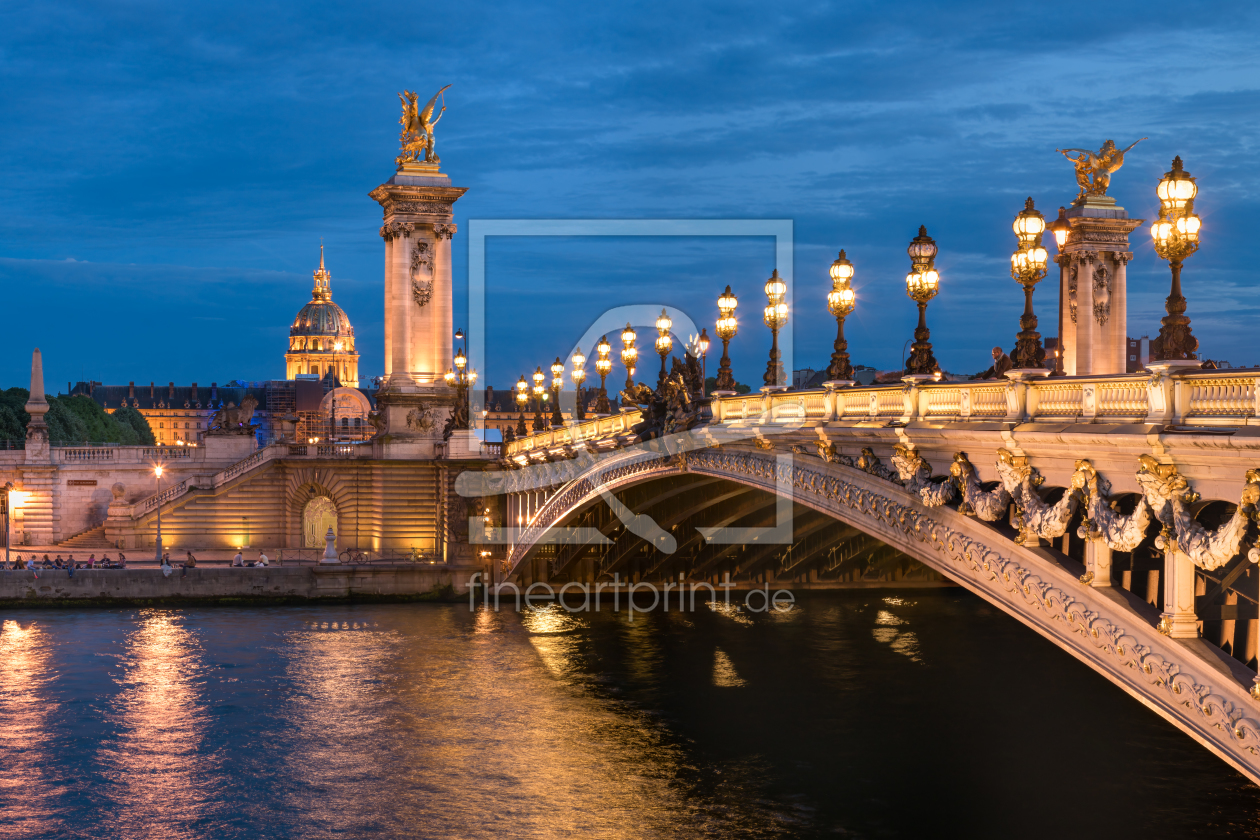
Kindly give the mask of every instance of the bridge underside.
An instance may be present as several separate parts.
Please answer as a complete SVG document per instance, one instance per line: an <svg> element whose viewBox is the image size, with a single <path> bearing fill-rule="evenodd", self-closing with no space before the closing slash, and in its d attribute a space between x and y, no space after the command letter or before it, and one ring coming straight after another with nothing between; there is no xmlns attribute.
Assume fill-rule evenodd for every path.
<svg viewBox="0 0 1260 840"><path fill-rule="evenodd" d="M524 583L543 581L557 585L568 582L627 581L636 582L697 581L789 585L793 588L826 588L899 585L940 585L944 577L904 552L826 514L794 501L787 516L775 493L719 477L686 474L661 478L615 490L612 494L625 509L650 519L663 533L636 534L618 517L605 499L597 497L559 520L551 533L559 536L576 527L599 535L601 542L588 538L579 543L545 542L534 547L517 569ZM762 531L706 539L705 530L714 528ZM786 541L772 528L786 519Z"/></svg>

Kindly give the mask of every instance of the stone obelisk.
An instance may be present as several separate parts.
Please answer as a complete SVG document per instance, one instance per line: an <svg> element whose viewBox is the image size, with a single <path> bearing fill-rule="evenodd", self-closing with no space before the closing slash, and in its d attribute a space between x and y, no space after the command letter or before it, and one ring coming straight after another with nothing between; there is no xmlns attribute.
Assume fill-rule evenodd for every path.
<svg viewBox="0 0 1260 840"><path fill-rule="evenodd" d="M27 428L23 465L21 469L22 489L27 494L21 510L22 542L29 545L53 545L56 498L57 470L53 464L48 429L44 416L51 408L45 397L41 350L35 348L32 355L30 393L24 408L30 416Z"/></svg>
<svg viewBox="0 0 1260 840"><path fill-rule="evenodd" d="M453 222L453 205L467 190L451 186L450 177L440 171L440 160L433 150L433 129L442 113L433 114L438 95L421 110L413 93L403 97L402 153L396 158L397 172L368 195L382 206L384 218L380 233L385 245L385 382L378 396L378 412L384 420L384 430L376 439L382 457L433 458L442 441L442 430L453 406L454 392L442 378L452 363L453 319L451 246L457 228Z"/></svg>

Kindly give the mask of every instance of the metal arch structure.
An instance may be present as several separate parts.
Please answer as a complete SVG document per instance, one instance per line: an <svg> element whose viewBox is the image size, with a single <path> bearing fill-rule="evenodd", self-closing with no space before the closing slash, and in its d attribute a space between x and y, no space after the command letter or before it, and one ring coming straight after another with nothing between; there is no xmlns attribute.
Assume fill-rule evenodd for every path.
<svg viewBox="0 0 1260 840"><path fill-rule="evenodd" d="M902 552L955 581L1056 644L1175 725L1252 780L1260 784L1260 703L1248 692L1256 674L1203 639L1173 639L1158 632L1159 613L1122 590L1082 585L1076 564L1049 550L1021 546L992 526L947 506L929 507L903 486L859 469L809 456L777 457L775 453L731 446L689 452L684 458L646 457L640 452L612 453L559 487L541 507L508 555L514 580L530 575L524 562L553 526L612 490L685 473L721 478L786 497Z"/></svg>

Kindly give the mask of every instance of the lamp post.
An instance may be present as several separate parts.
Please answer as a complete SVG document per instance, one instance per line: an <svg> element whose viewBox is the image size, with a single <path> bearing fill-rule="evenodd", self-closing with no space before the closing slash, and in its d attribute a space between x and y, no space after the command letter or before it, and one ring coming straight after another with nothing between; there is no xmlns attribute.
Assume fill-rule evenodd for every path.
<svg viewBox="0 0 1260 840"><path fill-rule="evenodd" d="M155 558L160 564L163 552L163 544L161 532L161 520L160 516L162 507L160 495L160 483L164 468L159 464L154 470L156 479L158 500L157 501L156 530L156 553Z"/></svg>
<svg viewBox="0 0 1260 840"><path fill-rule="evenodd" d="M605 381L608 374L611 370L612 364L610 357L611 346L608 341L606 336L602 336L597 346L597 359L595 363L596 369L600 377L600 389L596 406L596 414L601 415L611 415L611 408L608 400Z"/></svg>
<svg viewBox="0 0 1260 840"><path fill-rule="evenodd" d="M1159 257L1169 262L1172 277L1170 294L1166 300L1167 315L1162 319L1158 337L1151 344L1151 360L1170 362L1197 362L1198 340L1191 334L1190 319L1184 314L1188 305L1181 288L1181 269L1183 261L1198 250L1201 220L1194 212L1194 200L1197 194L1196 180L1185 171L1180 156L1173 159L1172 169L1163 176L1156 190L1161 204L1160 217L1151 227L1154 247Z"/></svg>
<svg viewBox="0 0 1260 840"><path fill-rule="evenodd" d="M455 389L455 407L453 415L454 422L452 429L466 430L470 427L469 418L470 407L469 400L469 392L477 378L477 371L467 368L467 358L461 348L456 351L453 361L455 370L448 369L444 377L447 385ZM462 337L462 330L456 334Z"/></svg>
<svg viewBox="0 0 1260 840"><path fill-rule="evenodd" d="M515 386L515 399L518 405L520 413L515 431L517 436L526 436L528 432L525 415L525 409L529 399L529 386L522 374Z"/></svg>
<svg viewBox="0 0 1260 840"><path fill-rule="evenodd" d="M722 341L723 349L719 370L715 382L715 394L734 394L735 386L729 355L729 342L737 334L738 323L734 313L739 302L728 284L717 300L720 316L715 326L715 332Z"/></svg>
<svg viewBox="0 0 1260 840"><path fill-rule="evenodd" d="M670 333L672 326L672 321L663 307L661 314L657 319L655 323L658 335L655 341L655 349L661 359L661 365L658 377L658 392L664 393L664 384L667 377L666 360L672 348L672 340Z"/></svg>
<svg viewBox="0 0 1260 840"><path fill-rule="evenodd" d="M545 377L539 365L532 377L534 382L533 393L535 400L535 415L532 426L532 431L539 432L546 430L542 415L542 406L545 393L544 385Z"/></svg>
<svg viewBox="0 0 1260 840"><path fill-rule="evenodd" d="M564 365L557 356L555 361L551 367L552 377L551 383L553 395L552 415L549 422L553 428L564 426L564 420L561 412L559 395L563 385L563 379Z"/></svg>
<svg viewBox="0 0 1260 840"><path fill-rule="evenodd" d="M4 563L6 569L10 566L10 558L9 554L10 548L10 504L13 491L13 486L12 482L7 482L3 488L3 495L0 499L0 506L3 510L4 519L5 541L5 554Z"/></svg>
<svg viewBox="0 0 1260 840"><path fill-rule="evenodd" d="M707 381L707 352L711 343L710 339L707 334L707 328L702 328L701 333L697 339L696 344L701 356L702 372L701 380L702 388L701 387L702 394Z"/></svg>
<svg viewBox="0 0 1260 840"><path fill-rule="evenodd" d="M827 373L828 381L833 387L853 384L854 378L853 371L847 351L847 342L844 336L844 320L855 308L855 294L850 285L850 281L854 274L853 264L846 258L845 250L841 249L837 259L830 268L833 287L827 296L828 308L837 321L837 335L833 347L833 352Z"/></svg>
<svg viewBox="0 0 1260 840"><path fill-rule="evenodd" d="M1047 226L1041 213L1035 209L1033 200L1030 196L1026 201L1024 210L1015 217L1012 227L1018 239L1018 245L1011 258L1011 277L1023 287L1025 299L1023 313L1020 319L1020 329L1012 358L1012 367L1016 370L1044 370L1045 351L1039 334L1036 330L1038 322L1033 309L1033 294L1037 283L1045 277L1048 260L1048 253L1041 243L1042 234Z"/></svg>
<svg viewBox="0 0 1260 840"><path fill-rule="evenodd" d="M582 384L586 375L584 368L586 358L579 349L574 352L571 358L573 367L570 375L575 385L576 406L575 413L576 420L580 422L585 420L585 416Z"/></svg>
<svg viewBox="0 0 1260 840"><path fill-rule="evenodd" d="M1063 376L1065 372L1064 367L1065 343L1065 329L1064 318L1065 312L1064 289L1066 285L1065 274L1068 268L1068 258L1064 251L1071 232L1071 226L1066 217L1065 208L1060 206L1058 218L1047 226L1047 230L1053 233L1056 246L1055 262L1060 266L1058 333L1053 376Z"/></svg>
<svg viewBox="0 0 1260 840"><path fill-rule="evenodd" d="M626 388L621 400L621 407L629 409L636 407L634 403L625 395L633 391L634 387L633 379L637 364L638 349L635 345L637 334L629 322L621 335L621 339L623 346L620 355L627 372Z"/></svg>
<svg viewBox="0 0 1260 840"><path fill-rule="evenodd" d="M929 330L926 323L926 311L928 303L939 291L939 274L934 268L934 258L938 250L936 243L927 235L925 226L920 226L919 233L912 241L907 251L912 261L912 270L906 277L907 295L917 303L919 318L905 371L906 376L932 378L939 370L939 365L933 355Z"/></svg>
<svg viewBox="0 0 1260 840"><path fill-rule="evenodd" d="M778 332L787 323L788 307L784 300L786 293L786 285L775 269L763 288L769 301L763 312L763 322L772 331L772 344L765 374L763 380L765 387L782 388L786 387L786 379L781 361L781 356L778 344Z"/></svg>

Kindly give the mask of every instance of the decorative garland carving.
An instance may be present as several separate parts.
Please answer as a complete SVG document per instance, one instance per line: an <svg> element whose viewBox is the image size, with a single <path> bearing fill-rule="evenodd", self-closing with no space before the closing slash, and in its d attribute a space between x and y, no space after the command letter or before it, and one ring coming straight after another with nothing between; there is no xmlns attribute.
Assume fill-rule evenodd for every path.
<svg viewBox="0 0 1260 840"><path fill-rule="evenodd" d="M933 482L931 466L913 449L900 443L895 445L892 463L906 489L919 496L927 507L940 507L957 496L957 485L952 476L938 482Z"/></svg>
<svg viewBox="0 0 1260 840"><path fill-rule="evenodd" d="M380 230L380 234L383 239L388 242L397 237L409 237L413 227L412 223L393 221L383 224Z"/></svg>
<svg viewBox="0 0 1260 840"><path fill-rule="evenodd" d="M1044 483L1044 479L1037 470L1029 465L1026 456L1016 456L1008 450L998 450L997 471L1003 486L1015 502L1016 512L1012 525L1019 530L1020 534L1016 541L1020 544L1037 544L1038 539L1052 539L1062 536L1066 531L1078 505L1084 480L1074 473L1071 487L1055 505L1046 504L1035 489Z"/></svg>
<svg viewBox="0 0 1260 840"><path fill-rule="evenodd" d="M417 241L413 249L410 266L411 282L413 297L417 305L422 308L428 304L431 298L433 290L433 280L424 280L417 276L423 272L432 275L432 265L429 253L429 244L422 241Z"/></svg>
<svg viewBox="0 0 1260 840"><path fill-rule="evenodd" d="M1106 324L1110 314L1110 302L1111 282L1110 273L1105 264L1100 264L1095 267L1093 275L1093 303L1094 316L1101 327Z"/></svg>
<svg viewBox="0 0 1260 840"><path fill-rule="evenodd" d="M984 491L976 473L965 452L956 452L950 468L951 475L958 480L964 501L959 505L959 512L968 515L975 515L985 521L997 521L1006 515L1011 499L1011 495L1002 484L990 491Z"/></svg>
<svg viewBox="0 0 1260 840"><path fill-rule="evenodd" d="M861 454L854 464L857 468L872 475L892 482L899 485L904 484L897 472L885 466L869 447L861 449Z"/></svg>
<svg viewBox="0 0 1260 840"><path fill-rule="evenodd" d="M1070 309L1070 315L1073 323L1077 323L1078 303L1078 265L1075 260L1069 267L1068 292L1068 301Z"/></svg>

